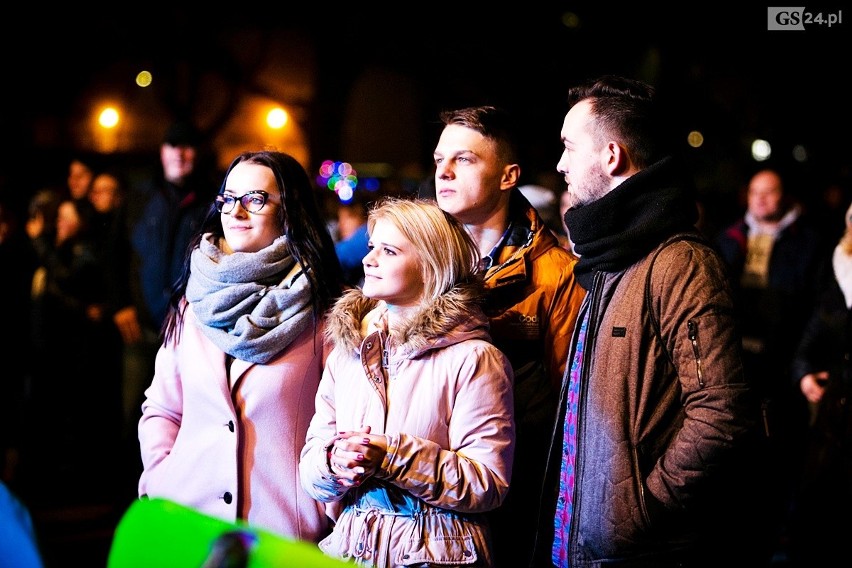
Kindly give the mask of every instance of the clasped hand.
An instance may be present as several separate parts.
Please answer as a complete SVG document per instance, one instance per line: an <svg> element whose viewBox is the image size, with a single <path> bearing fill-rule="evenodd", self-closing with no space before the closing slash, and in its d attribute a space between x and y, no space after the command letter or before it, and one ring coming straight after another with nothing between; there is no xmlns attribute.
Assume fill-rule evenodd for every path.
<svg viewBox="0 0 852 568"><path fill-rule="evenodd" d="M366 426L361 430L353 430L338 433L328 444L329 450L328 462L339 483L346 487L357 487L366 479L377 471L387 452L387 437L383 435L370 434L370 427Z"/></svg>

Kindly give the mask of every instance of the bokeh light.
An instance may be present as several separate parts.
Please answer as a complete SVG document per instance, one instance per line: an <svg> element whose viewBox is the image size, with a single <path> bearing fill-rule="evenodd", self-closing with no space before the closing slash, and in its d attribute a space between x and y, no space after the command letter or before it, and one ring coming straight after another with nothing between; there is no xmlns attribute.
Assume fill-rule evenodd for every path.
<svg viewBox="0 0 852 568"><path fill-rule="evenodd" d="M800 163L808 162L808 152L805 146L800 144L793 147L792 153L793 159Z"/></svg>
<svg viewBox="0 0 852 568"><path fill-rule="evenodd" d="M693 130L688 134L687 141L690 146L694 148L698 148L702 146L704 141L704 135L699 131Z"/></svg>
<svg viewBox="0 0 852 568"><path fill-rule="evenodd" d="M346 202L353 200L355 190L358 184L357 171L347 162L324 160L320 166L317 181L318 185L326 187L335 192L341 201Z"/></svg>
<svg viewBox="0 0 852 568"><path fill-rule="evenodd" d="M143 70L137 74L136 79L136 84L141 87L148 87L152 82L152 75L148 70Z"/></svg>
<svg viewBox="0 0 852 568"><path fill-rule="evenodd" d="M105 107L100 113L98 117L98 122L101 127L108 129L114 128L119 123L119 114L116 108L112 107Z"/></svg>
<svg viewBox="0 0 852 568"><path fill-rule="evenodd" d="M580 18L577 13L569 11L563 13L561 19L563 24L566 28L573 29L577 29L581 27L581 22Z"/></svg>
<svg viewBox="0 0 852 568"><path fill-rule="evenodd" d="M267 114L266 122L269 127L273 129L279 129L285 126L289 119L288 113L283 108L277 107L270 110Z"/></svg>
<svg viewBox="0 0 852 568"><path fill-rule="evenodd" d="M768 141L761 139L755 139L751 145L751 152L754 160L760 162L768 160L771 156L772 151L770 143Z"/></svg>

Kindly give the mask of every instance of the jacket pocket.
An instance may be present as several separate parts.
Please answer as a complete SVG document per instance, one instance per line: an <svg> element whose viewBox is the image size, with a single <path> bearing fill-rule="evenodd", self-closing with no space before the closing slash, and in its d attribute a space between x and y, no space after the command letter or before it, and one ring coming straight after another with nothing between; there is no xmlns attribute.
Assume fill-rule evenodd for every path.
<svg viewBox="0 0 852 568"><path fill-rule="evenodd" d="M472 535L446 536L440 536L425 534L420 538L413 538L404 542L397 555L396 564L404 566L427 564L446 565L468 565L476 563L478 558Z"/></svg>
<svg viewBox="0 0 852 568"><path fill-rule="evenodd" d="M395 559L397 564L403 566L420 565L424 563L438 565L469 565L476 564L479 558L477 551L477 540L474 536L473 531L479 530L479 526L450 513L429 512L418 516L406 537L400 540L398 552ZM484 534L480 536L479 542L484 542Z"/></svg>

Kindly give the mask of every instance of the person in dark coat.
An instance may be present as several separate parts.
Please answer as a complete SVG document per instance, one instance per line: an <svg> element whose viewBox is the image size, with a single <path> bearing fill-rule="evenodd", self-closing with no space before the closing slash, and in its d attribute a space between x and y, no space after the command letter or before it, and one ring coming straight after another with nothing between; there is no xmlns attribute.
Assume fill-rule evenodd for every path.
<svg viewBox="0 0 852 568"><path fill-rule="evenodd" d="M745 373L758 385L763 402L766 425L772 450L772 474L766 481L773 488L776 516L779 520L777 543L779 555L784 555L788 531L787 520L792 505L793 493L801 471L807 423L807 406L790 380L791 360L802 331L824 284L829 250L822 232L809 218L804 209L794 198L779 170L764 167L751 176L747 189L747 207L741 218L727 226L717 235L715 243L727 267L741 331Z"/></svg>
<svg viewBox="0 0 852 568"><path fill-rule="evenodd" d="M159 153L160 166L150 177L132 185L116 217L108 254L110 262L110 305L113 321L123 339L123 436L128 442L127 455L138 461L136 430L144 394L154 375L154 363L160 343L160 333L174 284L179 278L192 236L196 233L209 210L218 189L212 169L207 167L204 140L199 130L188 121L176 121L166 131ZM136 479L141 471L141 463L136 463L129 473L130 479Z"/></svg>
<svg viewBox="0 0 852 568"><path fill-rule="evenodd" d="M792 363L794 382L809 404L811 410L801 482L795 495L790 531L790 556L795 566L835 566L848 562L848 538L852 533L852 420L852 206L846 213L845 233L834 249L832 258L833 278L822 296L803 333Z"/></svg>

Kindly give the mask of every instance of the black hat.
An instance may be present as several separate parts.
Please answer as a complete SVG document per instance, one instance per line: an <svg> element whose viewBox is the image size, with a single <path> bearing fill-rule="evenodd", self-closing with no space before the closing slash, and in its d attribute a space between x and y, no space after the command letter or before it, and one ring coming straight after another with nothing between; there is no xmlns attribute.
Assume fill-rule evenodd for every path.
<svg viewBox="0 0 852 568"><path fill-rule="evenodd" d="M201 134L198 130L192 123L185 121L176 121L168 129L165 135L163 142L172 146L191 146L195 147L200 145L201 139Z"/></svg>

